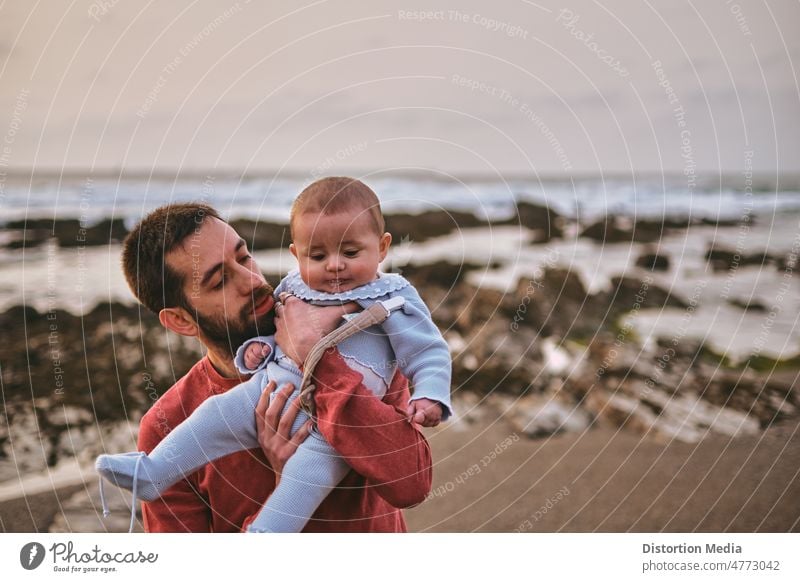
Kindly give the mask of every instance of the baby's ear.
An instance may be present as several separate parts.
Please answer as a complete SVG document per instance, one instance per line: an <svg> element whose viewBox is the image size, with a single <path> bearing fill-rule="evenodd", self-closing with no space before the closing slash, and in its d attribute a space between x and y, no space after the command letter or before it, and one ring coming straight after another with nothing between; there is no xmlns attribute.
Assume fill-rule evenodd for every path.
<svg viewBox="0 0 800 582"><path fill-rule="evenodd" d="M381 237L379 245L380 257L381 262L385 259L392 240L392 235L386 231Z"/></svg>
<svg viewBox="0 0 800 582"><path fill-rule="evenodd" d="M292 242L289 247L289 249L292 255L297 259L297 250L294 244Z"/></svg>

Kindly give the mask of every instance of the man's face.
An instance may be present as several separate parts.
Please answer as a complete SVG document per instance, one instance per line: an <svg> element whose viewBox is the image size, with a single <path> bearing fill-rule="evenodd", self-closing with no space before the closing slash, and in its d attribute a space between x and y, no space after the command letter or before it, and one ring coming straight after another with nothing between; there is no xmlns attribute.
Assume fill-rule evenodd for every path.
<svg viewBox="0 0 800 582"><path fill-rule="evenodd" d="M186 238L181 245L166 255L167 264L184 278L183 290L200 331L201 339L232 355L238 346L247 339L259 335L270 335L274 333L273 288L267 283L247 249L246 243L230 225L215 218L209 217L202 221L195 233Z"/></svg>

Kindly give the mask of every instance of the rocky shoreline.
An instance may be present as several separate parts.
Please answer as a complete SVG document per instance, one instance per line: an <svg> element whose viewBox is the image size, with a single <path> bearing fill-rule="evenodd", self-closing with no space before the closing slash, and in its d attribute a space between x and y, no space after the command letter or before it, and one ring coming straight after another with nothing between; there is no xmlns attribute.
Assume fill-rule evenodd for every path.
<svg viewBox="0 0 800 582"><path fill-rule="evenodd" d="M512 294L474 287L465 281L465 274L481 266L436 264L404 267L404 273L422 292L453 351L455 395L475 394L494 406L513 410L513 419L521 431L535 438L567 430L582 430L597 422L652 436L694 442L708 432L752 434L777 422L799 417L800 397L794 387L798 369L796 361L773 362L765 375L749 366L731 366L697 340L665 341L648 348L639 345L632 331L619 323L634 305L638 308L686 307L685 302L653 284L627 277L614 278L612 290L589 294L575 273L561 268L546 269L540 278L520 281ZM197 342L165 332L153 315L135 306L103 303L81 316L58 310L44 313L18 306L0 314L0 352L5 410L0 427L0 475L7 479L17 472L52 466L62 458L99 446L98 433L103 427L136 421L168 387L202 355ZM16 458L14 467L8 465L11 456Z"/></svg>
<svg viewBox="0 0 800 582"><path fill-rule="evenodd" d="M737 226L739 222L728 220L674 218L633 220L627 217L607 216L585 225L569 217L561 215L551 208L524 201L518 201L512 217L495 220L483 220L468 212L449 210L430 211L422 213L394 213L385 215L387 229L397 241L409 238L419 242L446 235L459 229L484 227L517 226L534 232L534 242L544 242L563 237L567 231L577 228L579 237L605 242L654 242L673 232L700 225L726 227ZM30 218L25 220L0 221L0 249L14 250L37 247L51 241L64 248L108 245L121 242L129 232L123 218L108 218L92 224L76 218ZM236 218L229 222L256 250L286 248L290 242L287 223Z"/></svg>
<svg viewBox="0 0 800 582"><path fill-rule="evenodd" d="M736 362L701 339L675 331L644 341L634 324L640 313L677 311L691 316L696 306L691 295L665 283L679 266L675 256L654 243L663 236L698 226L735 230L736 224L673 220L633 222L615 218L583 226L535 205L520 204L518 217L491 225L520 226L529 234L526 245L537 255L547 242L587 239L604 251L621 241L637 267L609 275L609 285L589 286L581 269L547 262L530 269L506 290L476 284L474 275L504 268L503 260L485 262L468 256L458 264L447 260L403 263L400 271L418 287L453 353L453 392L459 413L453 424L502 417L516 434L539 440L566 433L618 430L633 437L661 443L698 443L711 436L756 438L775 424L800 421L800 396L795 388L800 370L800 355L782 359L760 353ZM0 483L35 474L74 460L87 467L98 453L132 449L139 418L202 354L198 343L166 332L153 315L133 304L103 302L80 314L57 308L45 311L17 305L0 314L0 370L5 412L0 418ZM473 232L490 224L464 213L432 213L425 215L390 215L386 223L398 242L413 236L413 242ZM797 264L796 252L743 251L716 242L700 256L714 276L734 275L738 266L787 272ZM283 225L236 221L234 227L257 248L285 248L288 234ZM749 300L734 296L718 300L743 313L759 313L768 318L767 306L751 296ZM89 238L103 244L124 237L124 227L112 221L97 226ZM52 221L45 221L21 238L11 232L5 239L33 244L54 233ZM64 220L56 229L59 243L69 247L82 225ZM7 253L20 252L6 241Z"/></svg>

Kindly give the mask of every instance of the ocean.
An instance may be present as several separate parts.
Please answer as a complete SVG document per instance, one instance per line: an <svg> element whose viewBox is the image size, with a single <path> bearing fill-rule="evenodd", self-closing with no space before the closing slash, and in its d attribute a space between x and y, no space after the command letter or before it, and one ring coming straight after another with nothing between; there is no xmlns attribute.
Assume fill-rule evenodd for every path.
<svg viewBox="0 0 800 582"><path fill-rule="evenodd" d="M564 216L584 222L609 214L646 218L679 217L719 220L736 220L746 211L761 216L785 212L800 212L800 187L794 178L756 180L743 174L704 182L687 181L683 176L626 178L534 179L452 179L376 174L361 177L379 195L385 213L417 213L440 209L468 211L483 219L504 219L514 215L515 201L527 201L546 206ZM82 178L73 176L30 179L12 175L0 183L0 223L28 218L80 219L90 225L106 218L124 218L128 227L152 209L170 202L203 201L214 206L229 218L245 218L275 222L287 221L291 203L304 186L312 181L309 177L244 178L197 176L177 179L160 176L116 179L107 176Z"/></svg>

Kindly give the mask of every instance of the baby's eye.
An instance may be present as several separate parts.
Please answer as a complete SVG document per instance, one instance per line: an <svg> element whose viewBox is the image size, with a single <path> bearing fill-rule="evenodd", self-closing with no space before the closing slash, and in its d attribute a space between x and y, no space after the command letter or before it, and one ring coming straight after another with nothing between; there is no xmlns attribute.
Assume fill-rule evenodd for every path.
<svg viewBox="0 0 800 582"><path fill-rule="evenodd" d="M320 261L324 259L325 258L324 255L320 254L312 254L311 256L310 254L310 259L314 261Z"/></svg>
<svg viewBox="0 0 800 582"><path fill-rule="evenodd" d="M349 258L352 258L358 255L359 250L346 250L345 252L344 250L344 255Z"/></svg>

